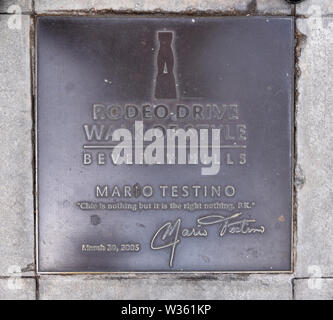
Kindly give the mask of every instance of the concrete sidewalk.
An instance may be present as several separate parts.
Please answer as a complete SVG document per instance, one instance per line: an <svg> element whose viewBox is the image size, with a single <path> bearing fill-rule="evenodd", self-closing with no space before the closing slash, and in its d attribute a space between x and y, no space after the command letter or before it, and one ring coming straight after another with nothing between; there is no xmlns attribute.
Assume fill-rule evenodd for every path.
<svg viewBox="0 0 333 320"><path fill-rule="evenodd" d="M333 4L331 0L306 0L298 5L289 5L283 0L210 0L159 1L153 0L78 0L74 1L60 0L2 0L0 4L0 179L0 210L1 214L0 231L0 299L333 299L333 243L332 239L333 219L333 57ZM34 89L33 69L34 65L34 17L41 14L70 15L111 15L117 13L140 13L151 14L164 12L179 14L211 14L223 16L274 15L295 17L297 46L295 50L296 59L295 118L296 169L295 184L296 197L295 242L295 269L293 274L225 274L204 276L197 274L184 276L179 274L147 275L130 274L124 275L37 275L35 269L34 171Z"/></svg>

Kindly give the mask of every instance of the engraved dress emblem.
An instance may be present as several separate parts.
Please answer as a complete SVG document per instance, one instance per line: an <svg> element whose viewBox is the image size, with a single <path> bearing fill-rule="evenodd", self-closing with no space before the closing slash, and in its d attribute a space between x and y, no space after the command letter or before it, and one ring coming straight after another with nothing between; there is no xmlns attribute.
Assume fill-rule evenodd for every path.
<svg viewBox="0 0 333 320"><path fill-rule="evenodd" d="M172 46L173 36L173 32L167 31L159 32L158 33L159 49L157 57L157 70L155 90L155 98L160 99L173 99L177 98L175 77L173 72L174 66L174 58Z"/></svg>

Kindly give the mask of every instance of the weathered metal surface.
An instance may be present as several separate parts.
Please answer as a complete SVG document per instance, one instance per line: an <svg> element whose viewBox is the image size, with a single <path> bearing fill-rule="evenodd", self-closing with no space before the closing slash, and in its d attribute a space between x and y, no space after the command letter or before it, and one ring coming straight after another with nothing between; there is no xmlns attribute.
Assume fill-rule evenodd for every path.
<svg viewBox="0 0 333 320"><path fill-rule="evenodd" d="M195 17L171 18L116 17L110 18L64 17L38 17L37 31L38 119L38 259L40 272L192 271L289 271L291 266L292 193L293 35L293 19L264 17L201 18ZM178 128L184 128L193 144L184 146L179 138L172 158L172 135ZM151 152L154 141L158 148ZM125 148L119 153L118 144ZM188 157L181 157L184 149ZM186 132L177 131L180 137Z"/></svg>

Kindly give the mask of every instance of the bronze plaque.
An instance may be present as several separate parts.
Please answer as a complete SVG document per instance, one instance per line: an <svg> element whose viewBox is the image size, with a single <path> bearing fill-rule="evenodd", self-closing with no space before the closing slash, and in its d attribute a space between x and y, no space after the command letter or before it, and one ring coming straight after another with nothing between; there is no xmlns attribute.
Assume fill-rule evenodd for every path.
<svg viewBox="0 0 333 320"><path fill-rule="evenodd" d="M38 213L38 272L201 272L225 271L242 272L291 271L292 214L294 41L293 17L143 17L119 16L103 18L95 17L39 17L37 24L37 169Z"/></svg>

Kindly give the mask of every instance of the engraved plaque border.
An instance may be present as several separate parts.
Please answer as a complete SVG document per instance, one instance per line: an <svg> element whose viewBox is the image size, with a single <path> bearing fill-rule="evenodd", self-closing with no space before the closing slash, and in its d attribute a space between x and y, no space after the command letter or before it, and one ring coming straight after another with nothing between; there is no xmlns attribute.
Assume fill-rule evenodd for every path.
<svg viewBox="0 0 333 320"><path fill-rule="evenodd" d="M111 274L115 275L128 274L187 274L195 276L202 274L293 274L295 265L295 238L296 192L294 183L295 179L295 167L296 163L295 159L296 155L295 150L295 128L294 124L295 118L295 94L296 83L295 60L295 49L296 45L295 36L295 18L292 16L265 16L265 18L288 18L292 20L292 24L291 34L293 35L292 44L294 51L292 55L293 63L292 75L291 100L290 106L291 110L291 126L290 130L291 144L291 209L291 219L290 252L291 256L290 265L290 270L258 270L240 271L224 270L204 271L200 270L180 271L176 271L172 270L168 271L79 271L67 272L60 271L52 272L39 270L39 207L38 160L38 106L37 99L38 95L37 78L37 42L38 34L36 26L38 18L46 16L45 15L35 15L33 33L31 40L33 44L31 52L32 76L32 81L33 85L32 89L34 97L33 106L33 114L34 122L33 126L34 140L34 156L33 160L34 170L34 176L35 228L35 242L36 264L37 274L44 275L72 275L76 274L87 275ZM87 14L80 14L80 17L108 18L131 17L138 19L142 17L149 18L170 18L189 17L198 18L203 17L207 18L212 17L228 18L231 19L235 17L240 18L253 18L264 17L259 15L247 17L247 16L204 15L200 14L183 15L173 14L165 14L161 13L157 14L141 14L134 16L126 14L95 15ZM48 17L78 17L78 15L66 14L61 15L49 14Z"/></svg>

